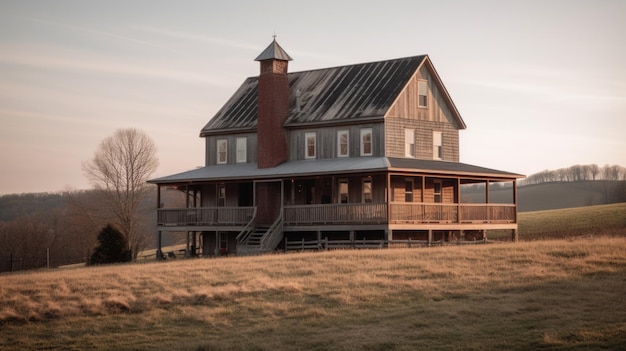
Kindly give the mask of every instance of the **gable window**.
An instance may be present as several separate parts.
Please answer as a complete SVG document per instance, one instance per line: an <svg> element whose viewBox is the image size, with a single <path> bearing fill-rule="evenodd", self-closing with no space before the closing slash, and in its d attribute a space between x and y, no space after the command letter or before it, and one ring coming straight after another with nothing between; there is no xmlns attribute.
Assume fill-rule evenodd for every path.
<svg viewBox="0 0 626 351"><path fill-rule="evenodd" d="M415 157L415 129L405 129L405 157Z"/></svg>
<svg viewBox="0 0 626 351"><path fill-rule="evenodd" d="M305 159L312 159L316 158L316 133L314 132L308 132L306 133L305 134Z"/></svg>
<svg viewBox="0 0 626 351"><path fill-rule="evenodd" d="M441 180L435 180L434 183L434 202L437 203L441 203L442 201L442 184Z"/></svg>
<svg viewBox="0 0 626 351"><path fill-rule="evenodd" d="M413 179L409 178L408 177L405 181L405 202L413 202L413 194L414 184Z"/></svg>
<svg viewBox="0 0 626 351"><path fill-rule="evenodd" d="M434 131L433 134L433 159L438 160L442 160L443 158L443 153L442 136L442 132L438 131Z"/></svg>
<svg viewBox="0 0 626 351"><path fill-rule="evenodd" d="M348 180L346 179L339 179L339 195L338 202L343 204L348 203L349 199L349 193Z"/></svg>
<svg viewBox="0 0 626 351"><path fill-rule="evenodd" d="M419 80L418 83L418 107L426 108L427 107L428 99L428 81L424 80Z"/></svg>
<svg viewBox="0 0 626 351"><path fill-rule="evenodd" d="M361 150L360 155L363 156L370 156L373 154L372 149L373 149L372 140L372 129L370 128L364 128L360 130L361 142Z"/></svg>
<svg viewBox="0 0 626 351"><path fill-rule="evenodd" d="M217 164L226 164L227 162L227 139L218 139L217 142Z"/></svg>
<svg viewBox="0 0 626 351"><path fill-rule="evenodd" d="M238 137L236 140L236 162L239 163L246 163L247 161L247 138L245 137Z"/></svg>
<svg viewBox="0 0 626 351"><path fill-rule="evenodd" d="M372 203L373 198L372 191L372 179L370 178L364 178L362 184L362 202L365 203Z"/></svg>
<svg viewBox="0 0 626 351"><path fill-rule="evenodd" d="M348 157L349 155L349 131L347 130L341 130L337 132L337 157Z"/></svg>

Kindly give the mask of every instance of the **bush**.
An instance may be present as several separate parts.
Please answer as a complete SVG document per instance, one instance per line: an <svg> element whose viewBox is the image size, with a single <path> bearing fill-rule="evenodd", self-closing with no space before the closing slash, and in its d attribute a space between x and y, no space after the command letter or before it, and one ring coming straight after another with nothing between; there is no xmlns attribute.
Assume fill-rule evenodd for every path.
<svg viewBox="0 0 626 351"><path fill-rule="evenodd" d="M98 245L90 258L90 264L101 264L125 262L129 262L131 259L131 253L128 242L121 232L116 229L109 224L104 228L101 231L98 235Z"/></svg>

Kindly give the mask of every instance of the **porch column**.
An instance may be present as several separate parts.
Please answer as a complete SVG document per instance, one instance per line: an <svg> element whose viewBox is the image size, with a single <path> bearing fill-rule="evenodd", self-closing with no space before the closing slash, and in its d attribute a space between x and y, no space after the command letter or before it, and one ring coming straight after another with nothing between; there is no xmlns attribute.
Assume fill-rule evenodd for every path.
<svg viewBox="0 0 626 351"><path fill-rule="evenodd" d="M428 229L428 246L430 247L432 245L433 237L433 233L432 229Z"/></svg>
<svg viewBox="0 0 626 351"><path fill-rule="evenodd" d="M162 244L162 238L161 231L157 231L157 243L156 260L159 261L163 259Z"/></svg>

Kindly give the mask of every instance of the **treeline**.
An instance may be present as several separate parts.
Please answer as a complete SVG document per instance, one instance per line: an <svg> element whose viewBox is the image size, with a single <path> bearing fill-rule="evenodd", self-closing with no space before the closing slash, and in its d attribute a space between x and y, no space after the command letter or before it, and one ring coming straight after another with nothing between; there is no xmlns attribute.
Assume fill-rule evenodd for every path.
<svg viewBox="0 0 626 351"><path fill-rule="evenodd" d="M611 181L626 180L626 168L618 165L606 165L601 167L596 164L591 164L587 165L575 165L565 168L554 170L545 170L528 176L519 183L520 186L525 185L530 185L541 184L551 182L570 182L592 180L607 180Z"/></svg>
<svg viewBox="0 0 626 351"><path fill-rule="evenodd" d="M98 191L86 190L52 194L48 193L9 195L0 196L0 272L47 267L56 267L69 264L85 263L96 246L98 233L112 220L112 214L104 210ZM156 189L144 202L141 207L144 214L138 229L142 234L143 240L141 244L145 248L151 247L155 241L156 223ZM170 201L179 201L184 208L184 198L181 192L163 192L162 197L166 197Z"/></svg>

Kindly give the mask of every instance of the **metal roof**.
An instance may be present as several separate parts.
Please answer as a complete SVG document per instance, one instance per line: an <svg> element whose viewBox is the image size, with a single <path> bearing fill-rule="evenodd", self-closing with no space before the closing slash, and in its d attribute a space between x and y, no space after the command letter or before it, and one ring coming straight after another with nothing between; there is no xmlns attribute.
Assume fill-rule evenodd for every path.
<svg viewBox="0 0 626 351"><path fill-rule="evenodd" d="M291 61L293 60L276 41L275 38L272 43L254 60L257 61L261 61L270 59L274 59L287 61Z"/></svg>
<svg viewBox="0 0 626 351"><path fill-rule="evenodd" d="M285 123L286 127L321 123L354 122L365 119L382 119L399 94L422 64L429 60L427 55L411 57L299 72L288 73L290 89L290 112ZM252 130L256 129L257 107L258 77L251 77L246 79L234 94L201 131L200 135L204 136L239 130ZM466 127L451 100L448 101L461 129Z"/></svg>
<svg viewBox="0 0 626 351"><path fill-rule="evenodd" d="M428 174L462 175L467 176L507 178L522 178L522 175L480 167L472 165L454 162L413 159L377 157L356 157L354 158L342 158L307 160L300 160L281 164L273 168L258 168L256 163L208 166L164 177L153 179L147 182L157 184L167 184L212 181L233 180L268 179L335 174L337 175L367 172L394 171L407 171Z"/></svg>

